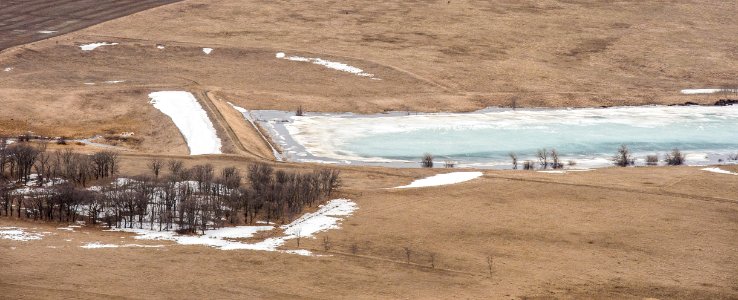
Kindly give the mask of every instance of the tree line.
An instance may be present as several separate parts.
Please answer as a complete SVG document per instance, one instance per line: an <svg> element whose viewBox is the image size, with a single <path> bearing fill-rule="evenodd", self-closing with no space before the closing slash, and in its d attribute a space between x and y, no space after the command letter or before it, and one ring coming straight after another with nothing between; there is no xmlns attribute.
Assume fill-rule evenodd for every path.
<svg viewBox="0 0 738 300"><path fill-rule="evenodd" d="M211 164L196 165L186 169L182 161L153 159L147 164L150 174L119 179L119 156L116 152L102 151L88 155L66 150L47 152L45 146L20 142L9 145L5 139L0 140L0 215L61 222L88 221L94 224L102 223L109 227L130 228L144 228L158 230L175 230L185 233L194 233L231 224L253 224L257 219L286 223L297 217L305 207L316 205L335 193L341 184L339 170L323 169L310 172L292 172L276 169L266 163L255 163L248 166L245 175L235 167L227 167L217 172ZM93 181L102 185L88 187Z"/></svg>

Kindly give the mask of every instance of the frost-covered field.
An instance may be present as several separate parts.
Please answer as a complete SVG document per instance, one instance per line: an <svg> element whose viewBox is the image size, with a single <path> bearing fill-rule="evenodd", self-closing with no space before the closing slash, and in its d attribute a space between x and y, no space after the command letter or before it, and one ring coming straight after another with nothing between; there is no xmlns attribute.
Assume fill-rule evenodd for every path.
<svg viewBox="0 0 738 300"><path fill-rule="evenodd" d="M207 114L197 100L191 93L182 91L163 91L151 93L149 96L154 107L170 117L183 135L188 145L191 155L214 154L221 154L221 142L212 123Z"/></svg>
<svg viewBox="0 0 738 300"><path fill-rule="evenodd" d="M379 163L417 166L420 156L427 151L438 159L459 161L459 166L478 167L509 167L508 153L515 152L519 157L519 161L534 160L538 149L557 149L562 161L574 160L581 168L611 166L610 159L620 145L625 143L633 151L638 165L645 165L645 156L651 154L665 154L676 147L687 154L687 164L704 165L717 162L738 149L738 132L734 129L738 121L738 106L646 106L632 107L571 109L492 109L471 113L445 113L409 115L398 113L372 115L328 114L297 117L288 115L276 116L274 112L265 113L266 118L258 117L271 132L290 158L297 161L322 161L338 163Z"/></svg>

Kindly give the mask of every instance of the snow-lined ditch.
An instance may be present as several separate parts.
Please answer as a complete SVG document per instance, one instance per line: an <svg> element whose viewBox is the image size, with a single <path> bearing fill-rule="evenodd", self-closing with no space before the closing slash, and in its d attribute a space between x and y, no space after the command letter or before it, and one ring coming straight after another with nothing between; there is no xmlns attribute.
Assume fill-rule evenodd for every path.
<svg viewBox="0 0 738 300"><path fill-rule="evenodd" d="M738 173L725 170L715 167L711 167L707 168L704 168L701 170L705 171L722 174L731 175L738 175Z"/></svg>
<svg viewBox="0 0 738 300"><path fill-rule="evenodd" d="M195 97L191 93L183 91L162 91L149 94L151 99L150 103L156 108L171 118L182 134L184 136L190 150L190 155L215 154L221 154L221 141L218 137L215 129L207 114Z"/></svg>
<svg viewBox="0 0 738 300"><path fill-rule="evenodd" d="M81 45L79 46L82 51L91 51L103 46L109 46L118 45L118 43L98 42L97 43L93 43Z"/></svg>
<svg viewBox="0 0 738 300"><path fill-rule="evenodd" d="M205 231L204 235L181 235L171 231L160 231L145 229L116 228L110 230L136 233L135 239L146 240L166 240L175 242L182 245L203 245L225 250L248 250L275 251L308 256L313 254L308 250L303 249L293 250L279 250L288 240L300 238L314 238L314 234L331 229L340 229L339 222L352 214L358 207L354 202L348 199L334 199L319 207L315 213L308 213L290 223L282 226L243 226L229 227ZM267 238L258 242L250 243L234 240L254 237L255 233L270 231L280 228L283 232L279 236ZM103 246L95 246L100 248Z"/></svg>
<svg viewBox="0 0 738 300"><path fill-rule="evenodd" d="M15 227L0 227L0 239L5 239L17 241L25 241L40 240L44 237L44 233L30 232L26 232L25 228Z"/></svg>
<svg viewBox="0 0 738 300"><path fill-rule="evenodd" d="M327 68L350 73L358 76L367 77L374 79L379 79L374 77L374 74L367 73L363 70L357 67L352 66L344 63L326 60L319 58L312 58L297 56L288 56L283 52L279 52L274 56L278 59L283 59L291 61L302 62L307 62L323 66Z"/></svg>
<svg viewBox="0 0 738 300"><path fill-rule="evenodd" d="M440 174L421 179L416 180L408 185L395 187L399 189L410 188L426 187L446 185L455 184L472 180L482 176L484 174L481 172L452 172L450 173Z"/></svg>

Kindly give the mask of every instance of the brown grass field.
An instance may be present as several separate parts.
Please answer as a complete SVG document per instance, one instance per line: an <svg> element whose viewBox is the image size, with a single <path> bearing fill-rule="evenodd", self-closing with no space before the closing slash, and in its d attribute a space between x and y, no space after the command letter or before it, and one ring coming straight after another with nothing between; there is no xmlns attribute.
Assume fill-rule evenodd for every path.
<svg viewBox="0 0 738 300"><path fill-rule="evenodd" d="M122 174L143 174L150 158L181 158L189 165L200 163L244 169L250 162L271 160L271 152L255 131L226 101L251 109L292 110L301 105L309 111L347 111L365 113L398 110L425 111L472 111L490 106L577 107L682 103L689 101L708 104L732 95L679 95L682 88L737 87L738 49L736 45L738 4L730 1L474 1L329 1L187 0L161 6L172 1L5 1L0 6L0 50L0 84L0 136L32 132L42 136L84 138L97 136L123 153ZM71 233L55 229L65 224L37 223L2 217L0 226L17 226L54 233L39 241L20 242L0 239L0 299L290 298L535 299L738 299L738 176L709 173L694 167L607 168L581 173L552 174L518 171L486 171L482 178L458 185L404 190L389 189L444 170L341 167L344 183L340 196L354 200L360 208L337 229L327 231L304 243L321 257L304 257L270 252L232 251L141 240L135 243L164 244L163 248L82 249L87 242L124 243L133 236L89 226ZM224 145L224 155L189 157L186 144L172 121L149 104L148 93L163 90L191 90L209 114ZM322 58L355 65L383 80L374 80L309 64L274 58L276 52ZM85 52L77 46L100 41L120 43ZM103 139L132 131L135 138L123 143ZM277 167L310 170L317 165L281 163ZM17 31L59 30L52 38ZM320 249L326 235L335 246L328 253ZM96 151L94 146L69 145L81 151ZM413 251L407 263L403 246ZM722 167L738 173L738 166ZM203 47L215 49L205 56Z"/></svg>

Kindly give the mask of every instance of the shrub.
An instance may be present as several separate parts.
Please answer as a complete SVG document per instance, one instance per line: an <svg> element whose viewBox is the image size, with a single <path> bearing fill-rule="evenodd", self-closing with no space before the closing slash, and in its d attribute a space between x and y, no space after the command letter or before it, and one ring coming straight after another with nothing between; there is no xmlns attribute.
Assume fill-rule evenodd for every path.
<svg viewBox="0 0 738 300"><path fill-rule="evenodd" d="M576 166L577 164L575 160L569 160L567 164L569 165L567 166L573 167L571 166Z"/></svg>
<svg viewBox="0 0 738 300"><path fill-rule="evenodd" d="M658 163L659 159L657 154L655 155L647 155L646 160L646 164L651 166L659 164Z"/></svg>
<svg viewBox="0 0 738 300"><path fill-rule="evenodd" d="M526 160L523 164L523 169L526 170L533 170L535 168L535 164L534 162L530 160Z"/></svg>
<svg viewBox="0 0 738 300"><path fill-rule="evenodd" d="M433 158L432 154L429 153L425 153L421 161L421 166L424 168L433 168L434 165Z"/></svg>
<svg viewBox="0 0 738 300"><path fill-rule="evenodd" d="M612 158L613 161L616 166L625 167L629 166L634 165L635 162L627 145L623 144L618 150L616 155Z"/></svg>
<svg viewBox="0 0 738 300"><path fill-rule="evenodd" d="M676 149L673 149L671 153L668 153L665 157L665 161L668 165L672 166L683 165L685 162L685 156L679 149L675 148Z"/></svg>

